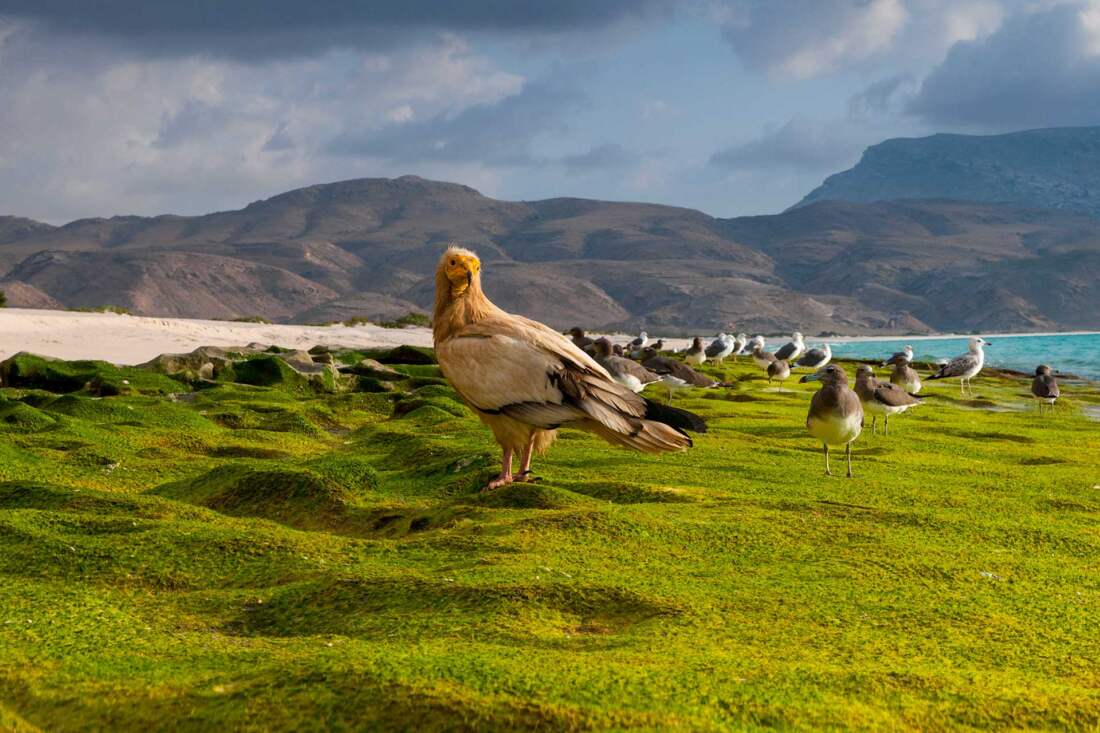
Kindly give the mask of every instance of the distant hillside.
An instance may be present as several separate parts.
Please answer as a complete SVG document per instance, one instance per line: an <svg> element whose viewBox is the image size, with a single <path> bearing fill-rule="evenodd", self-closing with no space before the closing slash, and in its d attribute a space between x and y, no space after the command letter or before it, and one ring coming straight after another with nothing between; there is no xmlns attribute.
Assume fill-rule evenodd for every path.
<svg viewBox="0 0 1100 733"><path fill-rule="evenodd" d="M79 220L60 227L0 216L0 285L13 304L42 307L118 305L146 315L227 318L258 315L279 321L324 322L360 316L381 320L431 308L433 267L445 243L455 240L478 251L485 262L486 291L501 305L560 327L648 328L667 333L717 330L894 333L946 330L1100 328L1100 221L1073 213L951 201L906 201L866 204L819 202L774 216L716 219L694 210L656 205L572 199L514 202L492 200L465 186L407 176L397 179L361 179L299 189L231 211L199 216L121 217Z"/></svg>
<svg viewBox="0 0 1100 733"><path fill-rule="evenodd" d="M922 138L893 138L868 148L855 167L828 177L821 186L809 193L797 206L824 200L863 202L903 199L946 199L1010 204L1034 208L1058 209L1100 216L1100 127L1040 129L992 136L940 134Z"/></svg>

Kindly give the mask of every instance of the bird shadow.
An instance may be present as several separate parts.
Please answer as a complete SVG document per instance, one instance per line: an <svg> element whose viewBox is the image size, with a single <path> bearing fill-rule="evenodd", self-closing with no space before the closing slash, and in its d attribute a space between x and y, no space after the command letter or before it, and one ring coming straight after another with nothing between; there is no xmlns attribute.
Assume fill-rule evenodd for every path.
<svg viewBox="0 0 1100 733"><path fill-rule="evenodd" d="M1037 442L1034 438L1026 436L1007 433L954 430L945 429L940 432L952 436L970 439L979 440L1009 441L1024 444L1033 444Z"/></svg>

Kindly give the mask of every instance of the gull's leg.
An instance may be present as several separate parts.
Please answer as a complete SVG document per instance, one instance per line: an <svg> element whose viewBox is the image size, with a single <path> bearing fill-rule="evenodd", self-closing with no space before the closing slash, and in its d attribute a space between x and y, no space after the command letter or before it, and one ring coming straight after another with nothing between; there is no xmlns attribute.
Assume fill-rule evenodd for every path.
<svg viewBox="0 0 1100 733"><path fill-rule="evenodd" d="M872 421L873 435L877 435L877 415L873 415Z"/></svg>
<svg viewBox="0 0 1100 733"><path fill-rule="evenodd" d="M513 449L511 447L503 448L501 474L497 478L490 481L486 488L492 489L512 483L513 479L512 468Z"/></svg>
<svg viewBox="0 0 1100 733"><path fill-rule="evenodd" d="M847 443L845 448L847 463L847 477L852 479L853 475L852 471L851 452L851 442Z"/></svg>
<svg viewBox="0 0 1100 733"><path fill-rule="evenodd" d="M535 434L533 431L522 454L520 472L517 477L517 480L523 482L532 482L537 480L531 473L530 469L533 453L535 438Z"/></svg>
<svg viewBox="0 0 1100 733"><path fill-rule="evenodd" d="M825 463L825 475L832 476L829 464L829 447L827 443L823 443Z"/></svg>
<svg viewBox="0 0 1100 733"><path fill-rule="evenodd" d="M889 415L887 414L884 418L884 436L888 436L888 425Z"/></svg>

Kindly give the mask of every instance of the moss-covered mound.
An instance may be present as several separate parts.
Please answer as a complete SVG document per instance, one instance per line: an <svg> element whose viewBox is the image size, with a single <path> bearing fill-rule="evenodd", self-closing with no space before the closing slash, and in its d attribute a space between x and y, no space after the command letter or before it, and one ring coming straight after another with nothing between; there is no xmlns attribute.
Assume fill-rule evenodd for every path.
<svg viewBox="0 0 1100 733"><path fill-rule="evenodd" d="M56 424L57 420L46 413L20 401L5 400L0 397L0 431L21 432L33 432L50 428Z"/></svg>
<svg viewBox="0 0 1100 733"><path fill-rule="evenodd" d="M297 369L281 357L272 355L252 358L234 364L232 368L232 379L239 383L256 386L271 387L298 394L332 393L339 389L338 376L334 369L326 365L321 365L317 371L305 372Z"/></svg>
<svg viewBox="0 0 1100 733"><path fill-rule="evenodd" d="M245 466L231 465L217 468L201 476L167 484L154 490L153 494L206 507L234 516L266 518L297 526L317 526L344 512L353 498L352 493L334 481L307 469L255 469Z"/></svg>
<svg viewBox="0 0 1100 733"><path fill-rule="evenodd" d="M433 349L406 345L401 345L377 356L377 360L383 364L422 365L436 364L437 360Z"/></svg>
<svg viewBox="0 0 1100 733"><path fill-rule="evenodd" d="M166 396L126 393L105 397L85 390L88 366L23 359L54 387L0 386L0 730L957 730L1094 730L1100 720L1100 670L1095 663L1100 455L1100 386L1066 380L1057 411L1038 417L1024 377L981 375L972 400L959 400L957 385L928 384L925 403L891 420L889 437L865 431L852 448L855 478L825 477L820 445L804 429L812 384L771 391L755 365L734 359L702 370L737 387L678 392L674 404L705 416L709 429L686 454L649 455L620 450L568 427L532 467L543 482L481 491L500 469L500 453L490 433L443 383L434 364L389 364L392 389L377 393L317 390L270 364L256 370L256 385L233 382L233 370ZM329 349L336 362L350 366L377 355ZM298 352L259 355L316 370ZM75 374L75 391L59 395L57 377Z"/></svg>
<svg viewBox="0 0 1100 733"><path fill-rule="evenodd" d="M109 396L125 394L146 394L163 395L187 390L182 383L148 369L121 367L102 361L63 361L26 353L19 353L0 363L0 384L6 387L12 387L44 390L55 393L69 393L83 390L99 396Z"/></svg>
<svg viewBox="0 0 1100 733"><path fill-rule="evenodd" d="M334 453L315 458L305 464L307 468L336 485L353 497L364 497L372 495L379 489L380 479L371 459L365 456L347 453Z"/></svg>

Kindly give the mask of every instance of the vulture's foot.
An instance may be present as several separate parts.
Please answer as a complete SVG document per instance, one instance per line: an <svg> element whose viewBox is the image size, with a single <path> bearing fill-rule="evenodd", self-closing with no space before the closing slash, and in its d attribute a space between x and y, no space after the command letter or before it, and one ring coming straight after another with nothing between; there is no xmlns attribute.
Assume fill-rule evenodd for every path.
<svg viewBox="0 0 1100 733"><path fill-rule="evenodd" d="M527 470L518 474L515 478L515 482L530 483L541 483L542 478L534 475L532 471Z"/></svg>
<svg viewBox="0 0 1100 733"><path fill-rule="evenodd" d="M513 476L510 474L506 474L493 479L485 486L483 490L492 490L513 483Z"/></svg>

